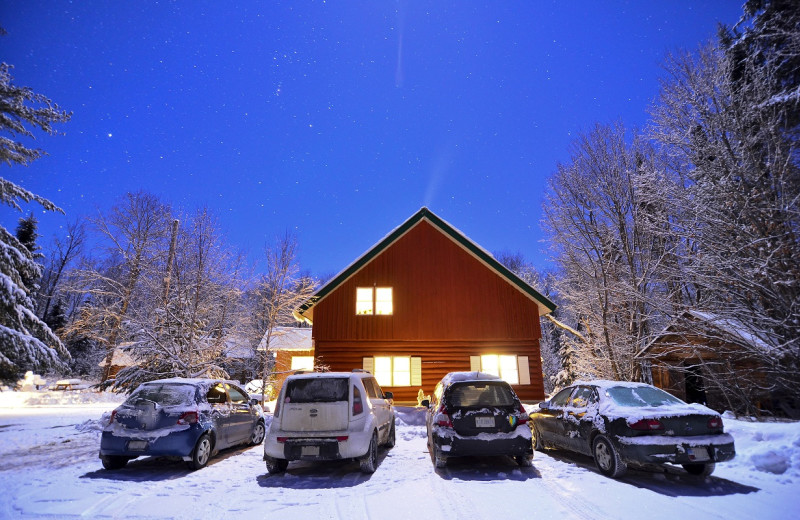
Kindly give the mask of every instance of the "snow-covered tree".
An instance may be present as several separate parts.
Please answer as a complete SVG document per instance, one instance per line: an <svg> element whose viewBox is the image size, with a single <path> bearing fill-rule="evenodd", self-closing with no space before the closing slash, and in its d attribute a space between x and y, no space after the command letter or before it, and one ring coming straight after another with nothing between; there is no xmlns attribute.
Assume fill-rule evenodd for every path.
<svg viewBox="0 0 800 520"><path fill-rule="evenodd" d="M30 296L33 287L27 285L41 277L41 268L36 262L32 252L16 237L0 225L0 381L7 383L14 382L28 369L41 372L63 367L62 359L68 359L69 355L59 339L34 313L34 304ZM0 162L10 165L25 165L45 154L42 150L29 147L17 138L34 138L34 129L54 135L54 124L68 121L70 115L42 95L36 94L29 88L14 85L8 64L0 63ZM0 177L0 202L22 212L20 203L34 201L49 211L60 211L53 203L5 179Z"/></svg>
<svg viewBox="0 0 800 520"><path fill-rule="evenodd" d="M639 380L641 366L633 357L644 345L659 316L657 302L663 300L663 287L654 281L666 254L658 237L651 234L647 225L649 208L641 199L636 188L641 177L650 175L658 167L653 151L639 139L629 142L622 126L598 126L575 141L569 163L559 166L550 181L544 209L544 224L550 236L560 274L556 289L575 321L575 327L559 327L569 332L561 350L561 356L570 363L574 374L623 380Z"/></svg>
<svg viewBox="0 0 800 520"><path fill-rule="evenodd" d="M132 387L141 382L166 377L228 377L225 367L231 344L246 340L246 324L244 309L241 305L243 258L225 243L218 221L208 208L202 208L191 216L180 219L184 226L174 228L177 232L167 261L153 265L142 277L143 291L153 296L129 311L128 318L135 330L132 336L133 342L128 350L137 362L135 366L125 368L117 376L115 384L121 387Z"/></svg>
<svg viewBox="0 0 800 520"><path fill-rule="evenodd" d="M293 312L311 297L317 283L309 276L301 274L297 261L297 242L295 237L287 232L270 247L265 247L266 268L259 280L255 289L255 310L253 318L254 328L263 334L262 350L256 350L262 380L266 382L272 379L275 372L288 371L291 367L275 367L270 361L269 343L279 326L290 326L296 323ZM262 393L266 391L266 385L262 385Z"/></svg>

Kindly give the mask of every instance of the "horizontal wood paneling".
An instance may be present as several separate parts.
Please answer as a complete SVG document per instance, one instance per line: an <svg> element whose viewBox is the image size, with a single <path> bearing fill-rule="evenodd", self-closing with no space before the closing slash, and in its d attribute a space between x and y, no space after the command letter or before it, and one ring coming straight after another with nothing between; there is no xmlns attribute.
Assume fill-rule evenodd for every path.
<svg viewBox="0 0 800 520"><path fill-rule="evenodd" d="M473 355L490 354L510 354L529 357L530 385L515 385L514 389L522 400L531 401L544 399L542 368L538 341L484 342L360 342L316 341L315 362L326 366L332 371L350 371L355 368L361 368L363 357L386 356L420 356L422 360L422 387L424 394L430 394L440 379L450 371L470 371L469 357ZM420 387L388 387L383 390L392 391L397 401L416 401Z"/></svg>

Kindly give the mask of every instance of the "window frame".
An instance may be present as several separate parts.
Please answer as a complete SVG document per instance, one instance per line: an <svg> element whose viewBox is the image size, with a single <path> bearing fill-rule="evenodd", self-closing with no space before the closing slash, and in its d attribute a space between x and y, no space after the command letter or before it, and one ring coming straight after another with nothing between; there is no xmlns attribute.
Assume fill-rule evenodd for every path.
<svg viewBox="0 0 800 520"><path fill-rule="evenodd" d="M356 307L355 312L356 316L392 316L394 313L394 295L393 286L379 286L375 285L370 287L366 287L360 286L356 287ZM367 291L371 291L371 309L366 307L367 300L362 295ZM378 291L388 291L389 299L378 300ZM385 304L388 300L389 312L378 312L380 307L379 303Z"/></svg>

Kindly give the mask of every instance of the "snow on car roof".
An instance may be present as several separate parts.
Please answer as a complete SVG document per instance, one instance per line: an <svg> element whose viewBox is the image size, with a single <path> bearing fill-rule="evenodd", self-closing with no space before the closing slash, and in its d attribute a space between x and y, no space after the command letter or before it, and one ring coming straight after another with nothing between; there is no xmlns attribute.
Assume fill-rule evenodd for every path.
<svg viewBox="0 0 800 520"><path fill-rule="evenodd" d="M467 372L451 372L445 375L442 379L442 384L445 386L457 382L484 380L502 380L499 376L483 372L473 371Z"/></svg>
<svg viewBox="0 0 800 520"><path fill-rule="evenodd" d="M600 389L605 389L613 387L627 387L632 388L652 386L646 383L621 381L607 380L597 379L599 380L583 381L575 381L571 386L583 385L594 386Z"/></svg>
<svg viewBox="0 0 800 520"><path fill-rule="evenodd" d="M364 371L358 371L354 372L308 372L296 373L288 377L295 378L318 378L341 377L349 377L353 375L363 375L372 376L372 374L368 372Z"/></svg>

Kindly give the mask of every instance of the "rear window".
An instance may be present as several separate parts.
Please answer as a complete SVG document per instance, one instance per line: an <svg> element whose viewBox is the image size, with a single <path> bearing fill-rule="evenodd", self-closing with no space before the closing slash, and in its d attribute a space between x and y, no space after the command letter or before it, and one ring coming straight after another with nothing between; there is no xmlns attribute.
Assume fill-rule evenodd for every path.
<svg viewBox="0 0 800 520"><path fill-rule="evenodd" d="M450 388L448 402L451 406L458 407L506 406L512 406L514 403L514 393L508 385L500 383L488 383L476 382L474 383L463 383L455 384Z"/></svg>
<svg viewBox="0 0 800 520"><path fill-rule="evenodd" d="M668 405L679 404L683 403L679 399L660 389L653 387L611 387L606 390L606 395L610 397L617 405L629 407L654 407Z"/></svg>
<svg viewBox="0 0 800 520"><path fill-rule="evenodd" d="M145 401L155 402L163 406L171 406L189 404L195 403L195 387L191 385L181 384L149 384L138 387L129 397L124 403L130 405L135 405Z"/></svg>
<svg viewBox="0 0 800 520"><path fill-rule="evenodd" d="M348 393L349 387L347 378L301 378L287 381L287 385L284 400L284 402L297 403L330 402L348 401Z"/></svg>

